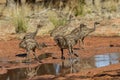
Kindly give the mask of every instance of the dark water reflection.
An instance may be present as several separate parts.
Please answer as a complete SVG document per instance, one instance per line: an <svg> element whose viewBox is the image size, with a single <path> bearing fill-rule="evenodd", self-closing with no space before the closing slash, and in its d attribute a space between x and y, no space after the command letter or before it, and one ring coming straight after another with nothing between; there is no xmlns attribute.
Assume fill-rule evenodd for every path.
<svg viewBox="0 0 120 80"><path fill-rule="evenodd" d="M100 55L96 55L90 58L75 58L71 60L69 59L64 60L63 62L59 63L52 64L52 63L47 64L43 64L36 67L20 68L9 70L8 71L6 74L0 75L0 80L25 80L27 78L31 78L38 75L52 74L53 75L62 75L75 72L79 72L86 69L96 68L106 66L113 64L119 63L120 62L118 58L120 58L120 53L109 53L111 54ZM72 65L71 63L72 60Z"/></svg>

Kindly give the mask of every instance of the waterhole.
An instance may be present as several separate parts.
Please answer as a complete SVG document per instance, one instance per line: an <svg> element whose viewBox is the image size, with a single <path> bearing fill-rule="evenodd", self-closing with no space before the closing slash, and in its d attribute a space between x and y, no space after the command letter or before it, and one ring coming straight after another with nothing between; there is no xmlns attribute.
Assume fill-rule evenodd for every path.
<svg viewBox="0 0 120 80"><path fill-rule="evenodd" d="M120 62L119 57L120 59L120 53L107 53L109 54L100 55L96 55L92 57L88 58L74 58L71 60L72 59L67 59L59 63L52 63L42 64L35 67L20 68L12 69L8 70L8 72L2 75L0 75L0 80L23 80L29 78L31 78L35 76L45 75L48 74L57 76L58 75L64 75L66 74L79 72L83 70L88 69L97 68L107 66L113 64L119 63Z"/></svg>

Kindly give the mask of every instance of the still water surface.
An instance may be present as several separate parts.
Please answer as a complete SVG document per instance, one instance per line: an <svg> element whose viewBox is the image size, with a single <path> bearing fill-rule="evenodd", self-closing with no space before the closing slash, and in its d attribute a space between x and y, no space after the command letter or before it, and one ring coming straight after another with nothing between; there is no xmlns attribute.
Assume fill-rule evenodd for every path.
<svg viewBox="0 0 120 80"><path fill-rule="evenodd" d="M72 59L72 63L73 63L71 66L70 62L71 64L71 60L69 59L67 59L60 63L54 63L56 64L51 63L43 64L36 67L34 67L20 68L8 70L8 72L6 74L0 75L0 80L23 80L29 77L29 78L31 77L48 74L57 75L62 75L75 72L79 72L86 69L93 68L97 68L110 65L113 64L119 63L120 62L118 58L120 58L120 53L107 53L109 54L101 55L96 55L92 57L88 58L78 58Z"/></svg>

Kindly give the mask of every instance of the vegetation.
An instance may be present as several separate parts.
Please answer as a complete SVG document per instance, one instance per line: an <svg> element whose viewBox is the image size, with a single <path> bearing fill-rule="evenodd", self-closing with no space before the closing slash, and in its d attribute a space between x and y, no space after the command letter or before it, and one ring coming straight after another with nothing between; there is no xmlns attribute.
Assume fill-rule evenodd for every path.
<svg viewBox="0 0 120 80"><path fill-rule="evenodd" d="M15 27L16 33L22 33L27 31L28 25L28 20L26 18L26 12L24 10L23 12L23 8L25 9L27 7L21 7L22 8L18 8L14 10L11 17L13 18L11 20ZM27 9L26 11L28 11Z"/></svg>
<svg viewBox="0 0 120 80"><path fill-rule="evenodd" d="M76 16L83 15L84 15L84 6L85 4L84 0L80 0L80 2L79 2L77 7L75 13Z"/></svg>
<svg viewBox="0 0 120 80"><path fill-rule="evenodd" d="M59 26L63 26L64 25L67 23L67 19L66 18L62 18L60 19L56 17L50 16L49 15L49 19L55 27Z"/></svg>
<svg viewBox="0 0 120 80"><path fill-rule="evenodd" d="M37 12L39 15L36 16L43 16L39 14L39 12L46 10L44 9L48 9L51 11L46 11L45 14L49 14L47 16L47 18L49 21L50 22L55 26L53 27L57 27L62 25L62 26L66 24L67 22L68 16L72 14L73 15L76 17L81 16L79 17L83 17L87 15L86 14L90 14L94 12L96 13L94 14L99 14L100 12L100 15L109 16L109 14L103 15L105 14L101 14L102 12L105 13L109 13L116 12L118 8L120 1L118 0L87 0L89 1L83 0L63 0L65 1L61 0L39 0L41 1L33 0L24 0L25 2L24 4L21 0L15 1L17 0L6 0L8 1L12 1L5 4L9 7L4 8L4 9L8 8L12 8L12 12L11 13L11 9L8 13L6 9L6 14L10 14L10 16L9 16L11 20L11 21L15 27L16 29L16 33L18 33L27 32L29 24L30 25L31 25L29 21L29 18L26 17L29 16L33 14L36 15ZM69 14L64 17L59 17L59 15L55 13L56 9L58 12L64 12L62 13ZM3 14L5 10L2 10L0 7L0 16L2 16L1 12L1 10ZM11 6L11 4L15 6L13 10L13 6ZM48 29L51 27L48 27L44 29ZM40 19L42 18L40 17L36 17ZM61 13L59 14L63 15ZM48 30L47 30L48 32L50 31ZM15 4L17 3L18 5ZM88 15L86 16L89 17ZM46 21L45 23L47 24Z"/></svg>

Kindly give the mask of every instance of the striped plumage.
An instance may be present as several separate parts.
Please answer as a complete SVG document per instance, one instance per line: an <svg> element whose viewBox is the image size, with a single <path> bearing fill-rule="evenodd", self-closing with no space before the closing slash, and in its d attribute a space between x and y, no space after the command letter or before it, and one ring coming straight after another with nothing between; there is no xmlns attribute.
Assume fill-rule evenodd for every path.
<svg viewBox="0 0 120 80"><path fill-rule="evenodd" d="M36 31L34 32L28 33L22 38L25 39L34 39L37 34L39 30L42 26L43 25L37 25Z"/></svg>
<svg viewBox="0 0 120 80"><path fill-rule="evenodd" d="M32 39L24 39L26 40L22 40L19 45L21 48L28 50L35 50L38 46L38 44L36 40Z"/></svg>
<svg viewBox="0 0 120 80"><path fill-rule="evenodd" d="M27 60L29 61L30 60L29 55L31 50L33 53L33 54L38 61L40 62L36 55L35 51L37 47L38 49L39 45L36 40L32 39L24 39L26 40L22 40L19 44L19 47L25 49L27 53Z"/></svg>
<svg viewBox="0 0 120 80"><path fill-rule="evenodd" d="M80 40L79 44L80 46L80 41L83 45L84 43L84 38L90 34L91 33L95 31L96 29L96 25L101 23L95 22L94 23L94 27L92 28L88 28L87 25L81 27L80 35L80 39L79 42Z"/></svg>
<svg viewBox="0 0 120 80"><path fill-rule="evenodd" d="M76 31L78 33L75 33L75 34L71 32L70 34L64 36L58 35L54 37L54 39L61 50L61 59L62 59L66 58L63 56L64 52L63 54L63 49L68 49L70 55L73 54L76 56L79 56L73 53L73 46L77 44L77 40L78 41L80 37L80 33ZM79 28L86 25L83 24L81 24Z"/></svg>
<svg viewBox="0 0 120 80"><path fill-rule="evenodd" d="M31 33L27 33L19 44L19 47L25 49L27 53L27 59L30 60L29 55L31 50L33 53L33 54L38 61L40 62L38 58L37 57L35 52L36 48L41 49L44 47L47 47L45 46L42 44L43 45L39 44L38 43L35 39L35 37L37 34L40 27L41 29L42 25L37 25L37 28L35 32Z"/></svg>

